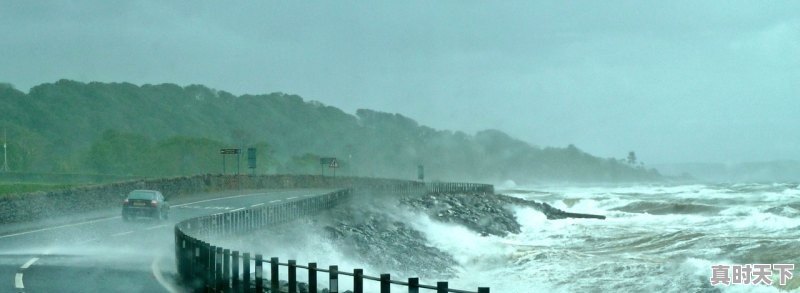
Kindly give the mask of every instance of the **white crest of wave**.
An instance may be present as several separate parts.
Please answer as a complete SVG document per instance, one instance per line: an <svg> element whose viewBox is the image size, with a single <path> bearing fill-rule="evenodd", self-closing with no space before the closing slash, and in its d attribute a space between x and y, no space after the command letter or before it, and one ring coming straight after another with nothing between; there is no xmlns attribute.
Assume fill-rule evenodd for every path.
<svg viewBox="0 0 800 293"><path fill-rule="evenodd" d="M495 236L489 236L483 237L463 226L456 224L444 223L433 221L428 215L419 215L411 223L412 227L424 233L431 245L452 254L461 266L473 265L483 262L491 262L491 258L501 258L514 250L501 244L502 238Z"/></svg>
<svg viewBox="0 0 800 293"><path fill-rule="evenodd" d="M499 185L498 187L501 189L510 189L517 188L517 185L515 181L508 179L510 180L506 180Z"/></svg>

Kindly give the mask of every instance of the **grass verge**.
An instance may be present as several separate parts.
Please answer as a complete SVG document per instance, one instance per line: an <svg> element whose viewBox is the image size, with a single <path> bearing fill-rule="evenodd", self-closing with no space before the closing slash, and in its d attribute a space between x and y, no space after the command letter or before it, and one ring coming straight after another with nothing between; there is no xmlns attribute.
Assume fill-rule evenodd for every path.
<svg viewBox="0 0 800 293"><path fill-rule="evenodd" d="M68 189L79 185L76 184L63 184L55 183L51 184L47 183L22 183L0 182L0 198L13 194L30 193L28 192L44 191L59 190Z"/></svg>

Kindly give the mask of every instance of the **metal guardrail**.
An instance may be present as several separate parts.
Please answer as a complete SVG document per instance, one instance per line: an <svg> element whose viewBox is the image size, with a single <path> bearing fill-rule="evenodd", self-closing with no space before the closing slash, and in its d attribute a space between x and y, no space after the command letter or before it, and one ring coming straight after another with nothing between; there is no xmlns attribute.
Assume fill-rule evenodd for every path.
<svg viewBox="0 0 800 293"><path fill-rule="evenodd" d="M441 193L464 192L470 192L493 193L495 188L490 184L464 183L435 182L431 183L426 183L425 186L427 192L432 193Z"/></svg>
<svg viewBox="0 0 800 293"><path fill-rule="evenodd" d="M389 293L391 284L406 286L409 292L418 293L420 289L434 290L438 293L452 292L463 293L489 293L489 287L481 287L476 291L467 291L448 288L448 282L438 282L436 286L419 284L419 278L409 278L407 282L390 279L390 274L381 274L379 277L364 275L362 269L356 269L352 272L340 271L336 265L331 265L328 269L318 268L316 263L310 263L306 266L297 264L294 259L282 264L276 256L266 261L261 254L242 253L214 245L201 239L239 234L271 225L283 223L330 208L351 197L357 192L382 192L396 194L420 194L426 192L493 192L493 185L462 183L431 183L423 185L417 182L372 185L367 187L342 189L322 195L278 204L257 206L235 211L203 216L186 220L177 224L174 229L177 270L182 282L194 292L266 292L280 292L280 266L287 267L288 293L298 293L297 268L304 269L308 272L307 292L319 293L317 273L322 272L328 274L328 292L339 292L339 275L350 276L353 280L353 293L364 293L363 280L370 280L380 282L380 293ZM265 263L270 269L269 288L264 286L264 269Z"/></svg>

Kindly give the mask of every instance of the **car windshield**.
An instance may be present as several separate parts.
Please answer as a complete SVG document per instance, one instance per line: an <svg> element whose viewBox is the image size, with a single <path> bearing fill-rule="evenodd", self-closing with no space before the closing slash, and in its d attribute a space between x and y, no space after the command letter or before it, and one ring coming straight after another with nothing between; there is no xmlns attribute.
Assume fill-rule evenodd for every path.
<svg viewBox="0 0 800 293"><path fill-rule="evenodd" d="M154 192L136 191L132 191L128 196L129 199L136 199L151 200L155 199L155 194Z"/></svg>

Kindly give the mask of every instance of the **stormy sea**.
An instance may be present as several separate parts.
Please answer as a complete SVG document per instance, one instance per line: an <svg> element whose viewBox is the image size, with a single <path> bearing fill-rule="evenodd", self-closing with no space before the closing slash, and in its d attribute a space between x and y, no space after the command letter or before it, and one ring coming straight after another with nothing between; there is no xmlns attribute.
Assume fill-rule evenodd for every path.
<svg viewBox="0 0 800 293"><path fill-rule="evenodd" d="M454 254L462 264L456 284L468 288L489 284L494 292L760 292L797 291L800 265L800 191L797 184L726 184L710 185L599 187L518 187L501 193L516 197L548 203L554 207L569 211L607 215L607 220L577 219L547 220L542 213L529 208L513 208L522 232L501 237L481 237L470 231L432 222L427 224L426 234L431 242ZM712 265L734 265L761 264L795 264L795 275L786 286L780 286L778 270L771 274L772 284L711 284Z"/></svg>
<svg viewBox="0 0 800 293"><path fill-rule="evenodd" d="M734 283L711 285L712 265L730 265L727 276L733 276L733 266L744 268L758 264L791 264L800 269L800 191L797 184L652 185L591 187L522 187L511 184L498 185L496 194L430 194L420 197L389 197L341 208L307 221L268 230L252 238L229 244L299 260L313 260L321 264L337 264L340 270L363 268L367 275L390 271L394 280L418 276L424 285L447 279L450 288L474 291L479 287L490 287L492 292L781 292L799 290L800 278L797 273L780 286L780 271L772 270L770 275L753 285L756 276L752 274L748 285L744 276ZM606 219L560 217L561 211L606 216ZM365 282L365 289L377 292L376 282ZM345 293L351 281L343 277L340 288ZM406 292L406 287L393 285L392 292Z"/></svg>

